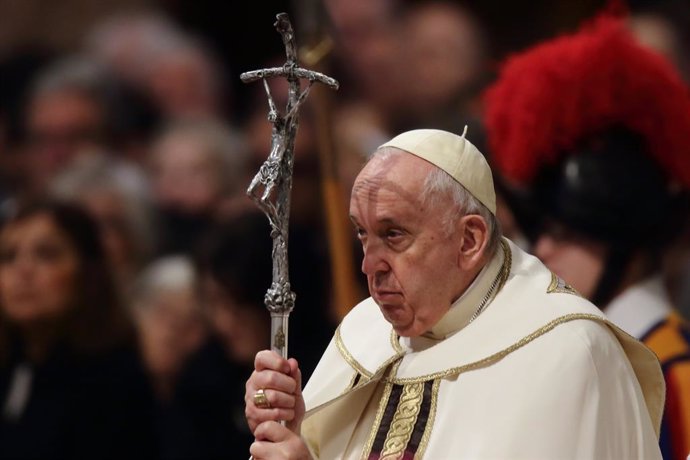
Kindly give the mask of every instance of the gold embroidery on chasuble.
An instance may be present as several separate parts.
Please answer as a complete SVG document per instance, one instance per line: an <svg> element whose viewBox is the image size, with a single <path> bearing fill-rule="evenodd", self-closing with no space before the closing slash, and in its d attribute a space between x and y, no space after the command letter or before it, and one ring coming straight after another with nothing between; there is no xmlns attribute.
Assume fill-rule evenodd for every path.
<svg viewBox="0 0 690 460"><path fill-rule="evenodd" d="M411 384L402 386L400 398L384 443L380 458L387 460L392 460L397 459L404 450L410 440L414 426L420 411L423 397L424 384L420 383L418 384Z"/></svg>
<svg viewBox="0 0 690 460"><path fill-rule="evenodd" d="M341 355L350 366L359 374L363 377L368 380L372 377L372 373L366 370L351 354L347 349L343 343L343 342L340 330L340 326L338 326L335 332L335 339L336 345Z"/></svg>
<svg viewBox="0 0 690 460"><path fill-rule="evenodd" d="M547 289L547 293L565 293L575 295L581 297L581 295L571 286L559 277L553 273L551 273L552 278L550 283Z"/></svg>
<svg viewBox="0 0 690 460"><path fill-rule="evenodd" d="M382 396L379 403L375 419L361 457L362 460L384 460L421 459L429 441L435 416L440 379L401 385L393 383L386 378ZM397 367L397 362L391 372L391 376Z"/></svg>

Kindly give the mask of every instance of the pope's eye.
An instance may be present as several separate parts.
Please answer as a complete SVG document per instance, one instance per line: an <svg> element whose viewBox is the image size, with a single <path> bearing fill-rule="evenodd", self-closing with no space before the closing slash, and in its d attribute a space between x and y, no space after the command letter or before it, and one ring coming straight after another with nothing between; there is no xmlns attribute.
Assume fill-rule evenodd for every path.
<svg viewBox="0 0 690 460"><path fill-rule="evenodd" d="M392 241L396 241L403 237L404 235L405 234L401 231L396 229L390 229L386 231L386 237L387 239Z"/></svg>

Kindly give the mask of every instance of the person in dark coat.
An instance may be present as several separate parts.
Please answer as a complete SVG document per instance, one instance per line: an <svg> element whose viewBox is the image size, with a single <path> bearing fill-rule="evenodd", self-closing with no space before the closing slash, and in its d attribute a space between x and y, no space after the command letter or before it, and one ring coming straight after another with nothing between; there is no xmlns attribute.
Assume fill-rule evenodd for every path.
<svg viewBox="0 0 690 460"><path fill-rule="evenodd" d="M133 340L132 327L119 303L113 277L108 268L96 225L81 208L56 202L43 202L17 206L7 215L0 231L0 459L88 459L154 458L158 455L153 426L153 400Z"/></svg>

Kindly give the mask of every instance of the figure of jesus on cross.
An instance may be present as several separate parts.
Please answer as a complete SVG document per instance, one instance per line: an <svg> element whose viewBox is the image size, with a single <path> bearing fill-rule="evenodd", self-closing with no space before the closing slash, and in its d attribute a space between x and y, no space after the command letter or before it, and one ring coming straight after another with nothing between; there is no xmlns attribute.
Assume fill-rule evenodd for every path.
<svg viewBox="0 0 690 460"><path fill-rule="evenodd" d="M268 119L272 126L271 150L267 159L262 165L250 184L247 193L269 219L273 243L272 254L273 260L272 283L266 294L265 303L271 314L271 348L283 357L287 357L287 337L288 317L294 306L296 296L290 286L288 270L288 233L295 137L298 129L298 110L306 98L313 83L317 81L337 90L339 85L336 80L318 72L298 67L296 45L292 26L286 13L279 13L274 25L282 37L287 57L286 63L281 67L263 69L242 73L241 80L246 83L262 80L267 95L269 107ZM273 99L267 79L275 77L285 77L289 84L287 105L284 114L280 113ZM300 83L302 79L309 81L302 91Z"/></svg>

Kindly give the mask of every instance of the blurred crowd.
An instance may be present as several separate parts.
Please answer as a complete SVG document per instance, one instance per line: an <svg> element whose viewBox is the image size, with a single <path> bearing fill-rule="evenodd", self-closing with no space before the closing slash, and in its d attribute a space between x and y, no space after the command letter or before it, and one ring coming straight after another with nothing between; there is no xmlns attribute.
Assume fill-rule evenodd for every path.
<svg viewBox="0 0 690 460"><path fill-rule="evenodd" d="M208 458L243 458L252 439L244 421L244 382L253 368L253 354L269 345L269 318L262 301L272 278L270 226L244 192L269 151L271 130L262 86L247 86L240 98L226 70L234 66L199 33L192 33L154 4L146 9L114 13L89 25L77 46L57 52L46 42L41 47L6 49L0 60L0 458ZM482 151L482 90L495 78L498 57L486 26L468 6L450 1L325 0L324 37L312 45L330 49L322 68L341 82L341 91L332 97L331 117L337 169L343 192L340 205L347 209L350 187L368 155L392 135L411 128L430 127L461 133L465 125ZM296 146L290 230L291 281L298 300L291 319L290 354L298 359L306 381L338 324L338 306L334 305L317 145L319 123L308 103L302 112ZM690 43L682 19L672 7L635 10L629 25L641 43L668 57L686 81L690 81ZM666 284L677 308L690 312L690 233L686 229L668 252L656 254L664 267ZM276 43L276 55L261 56L266 66L284 62L279 37L269 26L276 12L270 11L254 33ZM500 213L505 234L528 248L529 242L504 202ZM277 102L285 102L286 86L276 81L271 84ZM363 298L367 289L361 285L356 297Z"/></svg>

